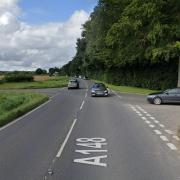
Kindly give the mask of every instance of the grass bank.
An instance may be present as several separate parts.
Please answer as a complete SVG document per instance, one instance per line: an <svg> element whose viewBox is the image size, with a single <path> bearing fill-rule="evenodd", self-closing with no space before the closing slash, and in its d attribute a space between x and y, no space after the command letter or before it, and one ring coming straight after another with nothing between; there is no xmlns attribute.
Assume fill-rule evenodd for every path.
<svg viewBox="0 0 180 180"><path fill-rule="evenodd" d="M67 86L68 79L69 78L64 76L56 77L50 77L40 76L36 77L35 75L35 81L31 82L23 82L15 83L17 82L9 83L5 83L7 82L1 83L0 84L0 88L1 90L14 89L36 89L40 88L38 89L47 88L59 88Z"/></svg>
<svg viewBox="0 0 180 180"><path fill-rule="evenodd" d="M101 82L105 84L107 84L105 85L109 87L108 88L113 90L117 92L123 93L136 94L145 95L155 92L157 92L157 90L153 90L141 88L134 87L124 86L120 86L109 84L101 81L93 80L96 82Z"/></svg>
<svg viewBox="0 0 180 180"><path fill-rule="evenodd" d="M23 115L29 111L40 105L48 100L48 96L44 95L45 94L31 93L1 93L0 96L0 127L1 127L12 121L17 118Z"/></svg>

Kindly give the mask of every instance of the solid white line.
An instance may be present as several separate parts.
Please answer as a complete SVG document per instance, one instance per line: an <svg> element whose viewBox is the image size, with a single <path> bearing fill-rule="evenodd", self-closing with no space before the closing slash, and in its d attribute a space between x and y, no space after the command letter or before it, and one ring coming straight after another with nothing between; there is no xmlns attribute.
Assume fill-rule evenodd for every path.
<svg viewBox="0 0 180 180"><path fill-rule="evenodd" d="M32 113L41 108L50 102L52 101L50 100L48 100L48 101L42 104L36 108L22 116L11 122L4 126L0 128L0 132L1 131L11 126L24 118L28 116Z"/></svg>
<svg viewBox="0 0 180 180"><path fill-rule="evenodd" d="M161 131L157 130L154 130L154 131L157 135L161 135L162 134Z"/></svg>
<svg viewBox="0 0 180 180"><path fill-rule="evenodd" d="M170 143L167 143L167 146L172 150L176 151L177 149L177 148L174 144Z"/></svg>
<svg viewBox="0 0 180 180"><path fill-rule="evenodd" d="M74 120L68 133L62 145L61 146L61 147L56 156L58 158L60 158L65 147L71 134L74 127L77 121L77 119L74 119Z"/></svg>
<svg viewBox="0 0 180 180"><path fill-rule="evenodd" d="M167 137L165 136L160 136L160 138L164 141L169 141Z"/></svg>
<svg viewBox="0 0 180 180"><path fill-rule="evenodd" d="M84 99L80 107L80 109L81 111L84 105L85 102Z"/></svg>

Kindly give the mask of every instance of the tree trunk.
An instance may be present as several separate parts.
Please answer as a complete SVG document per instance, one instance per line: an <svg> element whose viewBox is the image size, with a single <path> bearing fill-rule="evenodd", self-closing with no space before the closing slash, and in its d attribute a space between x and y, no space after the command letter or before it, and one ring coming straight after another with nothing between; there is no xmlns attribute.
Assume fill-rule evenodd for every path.
<svg viewBox="0 0 180 180"><path fill-rule="evenodd" d="M178 70L178 87L180 87L180 57L179 57Z"/></svg>

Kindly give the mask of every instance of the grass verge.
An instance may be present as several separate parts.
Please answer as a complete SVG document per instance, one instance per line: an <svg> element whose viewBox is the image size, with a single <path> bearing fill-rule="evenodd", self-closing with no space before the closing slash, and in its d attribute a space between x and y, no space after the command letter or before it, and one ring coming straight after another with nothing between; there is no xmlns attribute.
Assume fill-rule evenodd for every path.
<svg viewBox="0 0 180 180"><path fill-rule="evenodd" d="M13 83L0 83L0 88L1 90L18 89L34 89L51 88L57 88L66 87L68 82L68 77L62 76L60 77L56 77L51 79L45 80L40 80L32 82L23 82L15 83L17 82Z"/></svg>
<svg viewBox="0 0 180 180"><path fill-rule="evenodd" d="M108 88L113 90L117 92L123 93L134 94L147 95L151 93L157 92L157 90L153 90L142 88L133 87L125 86L120 86L109 84L101 81L93 80L96 82L101 82L105 84L107 84L105 85L109 87Z"/></svg>
<svg viewBox="0 0 180 180"><path fill-rule="evenodd" d="M44 95L45 94L31 93L1 93L0 96L0 127L1 127L7 124L17 118L21 116L35 108L41 104L45 102L49 99L48 96Z"/></svg>

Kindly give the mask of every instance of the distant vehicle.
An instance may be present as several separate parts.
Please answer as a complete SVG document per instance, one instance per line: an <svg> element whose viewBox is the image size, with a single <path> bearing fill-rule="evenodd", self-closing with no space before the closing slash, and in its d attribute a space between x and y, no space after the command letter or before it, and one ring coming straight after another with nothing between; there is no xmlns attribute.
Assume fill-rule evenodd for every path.
<svg viewBox="0 0 180 180"><path fill-rule="evenodd" d="M106 87L103 83L96 83L92 86L91 91L91 95L92 97L99 96L103 96L107 97L109 95L108 91Z"/></svg>
<svg viewBox="0 0 180 180"><path fill-rule="evenodd" d="M70 80L68 84L68 89L79 89L79 83L77 79L70 79Z"/></svg>
<svg viewBox="0 0 180 180"><path fill-rule="evenodd" d="M147 98L147 100L151 103L158 105L159 105L163 103L180 103L180 88L176 88L174 89L169 89L162 92L153 93L148 95Z"/></svg>

